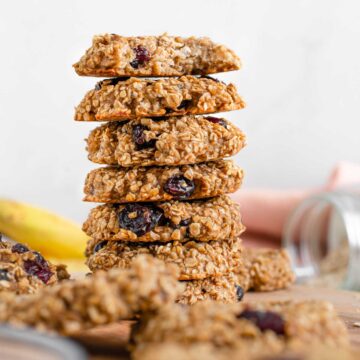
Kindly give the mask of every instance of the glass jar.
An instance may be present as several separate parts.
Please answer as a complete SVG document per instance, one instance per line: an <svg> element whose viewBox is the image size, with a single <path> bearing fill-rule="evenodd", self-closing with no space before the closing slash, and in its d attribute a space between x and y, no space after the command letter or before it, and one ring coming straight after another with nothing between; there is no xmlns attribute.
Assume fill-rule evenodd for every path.
<svg viewBox="0 0 360 360"><path fill-rule="evenodd" d="M322 193L311 197L303 201L292 213L285 226L283 236L283 246L288 250L299 283L306 283L310 285L334 287L352 290L360 290L360 186L356 188L348 188L333 192Z"/></svg>

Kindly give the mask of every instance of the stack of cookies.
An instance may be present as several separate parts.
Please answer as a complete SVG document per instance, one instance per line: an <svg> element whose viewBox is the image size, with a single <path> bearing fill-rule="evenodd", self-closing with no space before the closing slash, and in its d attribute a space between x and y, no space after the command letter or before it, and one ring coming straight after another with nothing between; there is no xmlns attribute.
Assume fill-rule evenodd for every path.
<svg viewBox="0 0 360 360"><path fill-rule="evenodd" d="M97 83L94 89L88 92L76 109L75 119L79 121L98 121L107 122L91 132L87 140L88 157L92 162L108 165L88 173L85 185L85 200L104 204L93 209L82 229L91 237L86 253L88 266L92 270L128 267L133 257L145 253L167 262L176 263L180 270L179 280L184 281L186 289L179 302L190 303L210 298L230 302L242 297L243 289L237 285L233 273L243 269L242 248L239 236L244 231L238 206L225 194L235 192L241 185L243 173L232 161L222 159L237 154L245 144L245 135L226 119L211 115L214 113L242 109L245 105L232 83L228 85L208 76L208 74L240 69L240 61L233 51L206 38L184 38L167 36L125 37L113 34L94 37L92 46L74 67L78 75L112 77Z"/></svg>

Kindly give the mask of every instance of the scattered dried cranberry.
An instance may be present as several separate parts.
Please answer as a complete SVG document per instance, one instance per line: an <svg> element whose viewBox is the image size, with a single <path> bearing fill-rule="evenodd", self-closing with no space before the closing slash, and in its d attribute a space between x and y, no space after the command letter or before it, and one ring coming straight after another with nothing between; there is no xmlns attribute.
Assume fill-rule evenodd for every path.
<svg viewBox="0 0 360 360"><path fill-rule="evenodd" d="M154 206L150 204L139 204L136 203L132 204L126 204L123 210L119 213L118 218L120 227L127 230L134 232L137 236L141 236L150 231L160 222L163 216L163 212L161 209Z"/></svg>
<svg viewBox="0 0 360 360"><path fill-rule="evenodd" d="M270 330L274 332L279 335L285 335L285 324L283 318L278 314L274 312L268 311L245 310L237 316L239 318L246 319L252 322L263 332L267 330Z"/></svg>
<svg viewBox="0 0 360 360"><path fill-rule="evenodd" d="M179 224L181 226L188 226L191 222L191 218L189 218L187 219L181 220Z"/></svg>
<svg viewBox="0 0 360 360"><path fill-rule="evenodd" d="M164 186L164 191L174 196L174 198L179 199L185 199L191 196L193 193L195 189L195 185L193 181L189 179L188 179L182 175L174 175L168 179Z"/></svg>
<svg viewBox="0 0 360 360"><path fill-rule="evenodd" d="M218 124L226 128L227 128L227 124L224 120L224 119L219 118L211 116L207 116L206 118L205 116L205 119L213 123Z"/></svg>
<svg viewBox="0 0 360 360"><path fill-rule="evenodd" d="M178 110L185 109L189 107L191 105L192 101L191 99L186 99L182 100L180 104L177 108Z"/></svg>
<svg viewBox="0 0 360 360"><path fill-rule="evenodd" d="M103 240L105 241L102 241L96 244L93 250L94 253L98 252L100 250L106 246L108 242L109 241Z"/></svg>
<svg viewBox="0 0 360 360"><path fill-rule="evenodd" d="M39 252L35 251L33 251L33 253L35 256L37 262L42 266L48 266L48 264L46 260L44 258Z"/></svg>
<svg viewBox="0 0 360 360"><path fill-rule="evenodd" d="M226 83L220 80L215 78L208 75L202 75L201 78L205 78L213 81L218 83L222 83L222 84L226 85Z"/></svg>
<svg viewBox="0 0 360 360"><path fill-rule="evenodd" d="M135 56L134 60L130 62L130 64L133 68L138 69L140 65L141 66L147 63L150 59L150 55L147 49L144 47L140 45L133 49Z"/></svg>
<svg viewBox="0 0 360 360"><path fill-rule="evenodd" d="M167 225L174 227L176 229L180 229L181 227L185 227L189 225L191 222L191 218L186 219L182 220L178 223L180 224L168 223Z"/></svg>
<svg viewBox="0 0 360 360"><path fill-rule="evenodd" d="M43 282L46 284L49 280L53 274L50 270L49 266L47 262L42 256L40 253L34 251L35 259L33 260L25 260L24 263L24 268L27 273L31 275L33 275L37 277Z"/></svg>
<svg viewBox="0 0 360 360"><path fill-rule="evenodd" d="M244 290L241 286L237 285L235 285L236 293L237 301L239 301L239 302L243 299L244 295Z"/></svg>
<svg viewBox="0 0 360 360"><path fill-rule="evenodd" d="M146 126L139 124L133 126L133 132L132 136L136 147L136 150L141 150L147 148L151 148L155 147L156 141L156 139L152 139L148 141L146 141L146 139L144 131L149 129Z"/></svg>
<svg viewBox="0 0 360 360"><path fill-rule="evenodd" d="M115 85L119 82L128 80L131 77L115 77L117 78L113 78L100 81L95 85L95 90L101 90L101 89L104 84L107 85Z"/></svg>
<svg viewBox="0 0 360 360"><path fill-rule="evenodd" d="M201 78L205 78L216 82L221 82L219 80L208 75L202 75Z"/></svg>
<svg viewBox="0 0 360 360"><path fill-rule="evenodd" d="M11 251L14 253L21 253L19 254L24 253L29 251L29 250L26 246L20 243L16 243L16 244L12 246Z"/></svg>
<svg viewBox="0 0 360 360"><path fill-rule="evenodd" d="M2 280L9 281L9 275L7 270L5 269L0 269L0 281Z"/></svg>

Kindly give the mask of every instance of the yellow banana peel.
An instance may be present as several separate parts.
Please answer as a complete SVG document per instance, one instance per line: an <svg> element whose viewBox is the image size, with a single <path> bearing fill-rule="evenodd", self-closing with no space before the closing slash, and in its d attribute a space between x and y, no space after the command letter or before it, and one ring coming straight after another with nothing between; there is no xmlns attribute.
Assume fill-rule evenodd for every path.
<svg viewBox="0 0 360 360"><path fill-rule="evenodd" d="M0 232L12 240L26 244L35 250L41 252L43 256L56 259L84 259L84 252L88 238L78 225L68 220L46 210L23 203L5 199L0 199Z"/></svg>

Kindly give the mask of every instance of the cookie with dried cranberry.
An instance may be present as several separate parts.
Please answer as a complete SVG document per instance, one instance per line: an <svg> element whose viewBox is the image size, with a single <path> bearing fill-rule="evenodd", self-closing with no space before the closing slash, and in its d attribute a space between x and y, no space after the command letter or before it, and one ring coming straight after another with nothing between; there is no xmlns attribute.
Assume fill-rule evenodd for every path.
<svg viewBox="0 0 360 360"><path fill-rule="evenodd" d="M84 201L111 203L146 202L177 200L184 200L197 199L211 197L235 192L240 186L243 178L243 171L231 161L219 160L220 161L190 165L158 167L139 167L133 168L111 167L99 168L92 171L87 175L84 188L85 196Z"/></svg>
<svg viewBox="0 0 360 360"><path fill-rule="evenodd" d="M208 199L187 201L187 202L174 200L160 203L105 204L92 209L83 227L86 234L95 239L100 240L140 242L151 242L186 241L190 240L205 241L231 239L238 237L244 230L238 205L227 196L221 196Z"/></svg>
<svg viewBox="0 0 360 360"><path fill-rule="evenodd" d="M199 163L217 160L235 155L246 145L245 135L236 127L225 119L209 117L182 116L184 117L173 117L166 120L155 121L155 119L145 118L134 120L127 123L107 123L93 130L87 140L88 159L96 163L111 165L119 165L123 167L146 166L161 166L166 165L173 166Z"/></svg>
<svg viewBox="0 0 360 360"><path fill-rule="evenodd" d="M210 277L218 277L227 274L236 268L241 266L241 253L242 247L240 239L202 242L190 241L182 243L177 241L162 243L140 243L113 241L97 241L93 239L89 241L88 247L86 252L88 257L87 264L92 271L103 270L107 270L118 267L123 268L128 268L133 258L141 254L148 254L167 263L176 264L180 270L179 280L191 280L204 279Z"/></svg>
<svg viewBox="0 0 360 360"><path fill-rule="evenodd" d="M163 78L154 80L135 78L115 78L102 81L96 85L95 89L89 91L77 107L75 113L75 120L82 121L121 121L143 117L165 117L189 114L208 114L241 109L246 106L233 84L227 85L215 79L206 77L183 76L179 78Z"/></svg>
<svg viewBox="0 0 360 360"><path fill-rule="evenodd" d="M86 277L60 283L39 290L36 294L26 295L17 295L8 292L0 296L0 323L8 323L20 326L33 327L40 331L55 332L65 335L75 334L82 330L93 328L97 326L114 323L120 320L127 320L132 319L143 312L152 312L169 303L173 303L181 290L181 283L177 281L178 269L174 266L170 266L150 256L139 256L129 264L129 268L125 270L116 269L106 272L101 271Z"/></svg>
<svg viewBox="0 0 360 360"><path fill-rule="evenodd" d="M60 280L69 278L65 265L55 265L46 260L41 254L28 248L28 247L22 244L9 242L4 240L0 240L0 292L4 291L8 291L21 294L35 293L38 289L48 285L52 285Z"/></svg>
<svg viewBox="0 0 360 360"><path fill-rule="evenodd" d="M92 45L74 66L75 70L79 75L107 77L122 76L178 76L190 74L208 74L239 69L241 65L240 60L236 54L224 45L217 44L205 37L201 38L193 37L184 38L165 34L158 36L125 37L114 34L104 34L93 37Z"/></svg>
<svg viewBox="0 0 360 360"><path fill-rule="evenodd" d="M259 349L270 346L274 346L273 351L280 352L293 344L300 344L307 346L314 342L321 342L325 345L334 346L347 346L349 342L346 326L337 314L332 304L322 301L303 301L299 302L283 301L275 302L255 302L247 303L242 302L230 305L213 302L200 302L191 306L182 306L178 304L171 304L160 309L157 314L150 316L144 316L132 333L132 340L137 345L172 342L182 344L206 343L222 348L235 348L244 346L243 340L247 342L246 346Z"/></svg>
<svg viewBox="0 0 360 360"><path fill-rule="evenodd" d="M360 357L360 352L355 349L344 347L338 347L323 345L321 341L317 341L310 345L299 344L297 345L285 346L285 350L281 351L284 346L284 342L278 338L270 338L265 341L252 345L251 340L239 339L237 346L235 348L225 347L219 347L210 343L205 342L181 344L176 342L150 343L142 344L134 349L132 356L132 360L166 360L170 359L177 360L197 360L201 359L212 360L227 360L232 359L255 360L348 360L358 360Z"/></svg>

